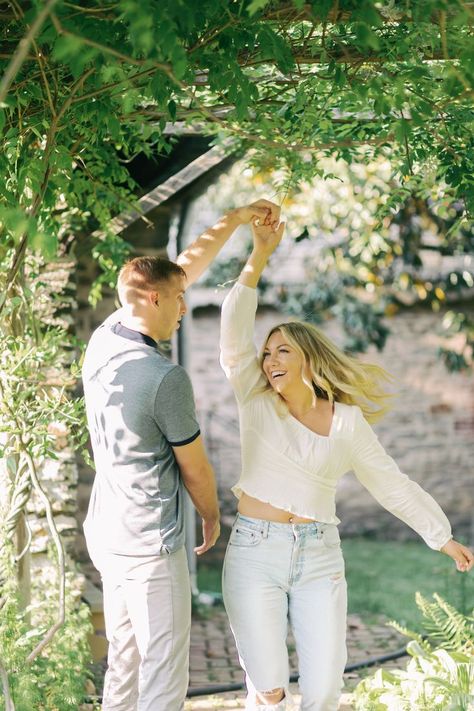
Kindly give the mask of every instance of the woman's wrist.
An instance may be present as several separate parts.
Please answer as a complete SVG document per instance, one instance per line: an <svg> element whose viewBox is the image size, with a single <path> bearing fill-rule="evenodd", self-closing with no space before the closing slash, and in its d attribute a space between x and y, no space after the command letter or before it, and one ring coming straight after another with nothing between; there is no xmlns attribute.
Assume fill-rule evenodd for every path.
<svg viewBox="0 0 474 711"><path fill-rule="evenodd" d="M267 262L274 250L270 250L262 248L256 248L254 247L249 257L249 261L250 259Z"/></svg>
<svg viewBox="0 0 474 711"><path fill-rule="evenodd" d="M257 286L261 275L267 263L268 255L259 250L253 250L248 259L246 264L243 269L239 278L239 282L244 285L254 288Z"/></svg>

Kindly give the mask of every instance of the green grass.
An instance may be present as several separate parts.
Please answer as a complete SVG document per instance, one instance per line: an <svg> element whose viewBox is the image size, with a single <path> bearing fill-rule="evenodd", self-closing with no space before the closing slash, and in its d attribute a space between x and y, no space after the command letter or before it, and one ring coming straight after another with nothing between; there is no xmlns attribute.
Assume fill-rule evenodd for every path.
<svg viewBox="0 0 474 711"><path fill-rule="evenodd" d="M379 541L367 538L346 539L343 545L349 593L349 612L360 615L363 620L369 622L379 615L393 619L409 627L420 629L421 617L415 603L415 594L417 590L429 598L435 591L466 615L471 612L474 605L474 574L462 574L457 572L453 562L450 558L430 549L422 543L412 542L407 543ZM221 592L221 568L198 564L198 585L200 590L206 591Z"/></svg>
<svg viewBox="0 0 474 711"><path fill-rule="evenodd" d="M216 592L220 594L222 593L221 578L222 570L221 566L210 566L205 564L201 564L200 560L198 560L197 576L198 580L198 587L200 591L207 592Z"/></svg>
<svg viewBox="0 0 474 711"><path fill-rule="evenodd" d="M432 593L437 592L463 613L470 613L474 605L474 575L470 574L461 574L455 568L454 562L448 557L430 549L422 543L414 542L382 542L369 539L360 538L346 540L343 544L349 593L349 611L360 615L366 619L375 614L382 614L410 627L420 628L421 616L415 604L415 593L419 590L425 597L431 597Z"/></svg>

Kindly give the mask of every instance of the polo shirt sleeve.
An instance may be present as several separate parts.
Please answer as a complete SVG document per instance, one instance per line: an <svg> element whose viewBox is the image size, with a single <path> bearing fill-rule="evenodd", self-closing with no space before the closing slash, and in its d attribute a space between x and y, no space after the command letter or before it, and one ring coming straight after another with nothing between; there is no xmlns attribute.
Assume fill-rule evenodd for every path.
<svg viewBox="0 0 474 711"><path fill-rule="evenodd" d="M182 367L177 365L168 372L159 385L155 400L154 416L157 424L169 444L174 447L188 444L195 440L200 434L199 424L196 417L193 389L188 375Z"/></svg>

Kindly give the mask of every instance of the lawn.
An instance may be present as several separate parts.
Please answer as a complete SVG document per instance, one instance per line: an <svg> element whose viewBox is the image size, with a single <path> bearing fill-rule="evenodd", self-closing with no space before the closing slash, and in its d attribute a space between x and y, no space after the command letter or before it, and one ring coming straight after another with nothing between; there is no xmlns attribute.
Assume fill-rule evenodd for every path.
<svg viewBox="0 0 474 711"><path fill-rule="evenodd" d="M415 592L419 591L429 598L434 591L438 593L462 612L471 613L474 606L474 574L462 574L457 572L451 559L426 547L422 542L383 542L368 538L347 539L343 544L349 592L349 612L360 615L364 621L369 622L381 615L410 627L420 628L420 616L415 603ZM198 564L198 584L201 591L221 592L220 568Z"/></svg>
<svg viewBox="0 0 474 711"><path fill-rule="evenodd" d="M419 627L420 616L415 603L415 594L417 590L429 598L435 591L462 612L471 612L474 605L474 575L457 573L453 561L448 557L430 549L422 543L414 542L382 542L371 539L358 538L345 541L343 547L346 563L346 570L349 592L349 611L360 615L365 619L369 619L374 614L381 614L409 626Z"/></svg>

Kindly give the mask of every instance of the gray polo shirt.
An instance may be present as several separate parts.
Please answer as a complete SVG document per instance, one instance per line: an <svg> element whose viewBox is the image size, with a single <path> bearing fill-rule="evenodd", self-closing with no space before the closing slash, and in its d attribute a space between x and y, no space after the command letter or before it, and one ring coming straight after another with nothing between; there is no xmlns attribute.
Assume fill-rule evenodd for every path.
<svg viewBox="0 0 474 711"><path fill-rule="evenodd" d="M87 348L83 366L83 379L87 416L96 470L95 478L84 528L89 550L139 556L174 552L184 544L183 485L172 448L192 442L200 433L196 417L192 387L187 373L181 366L171 363L156 350L156 343L149 337L116 324L106 322L94 332Z"/></svg>

